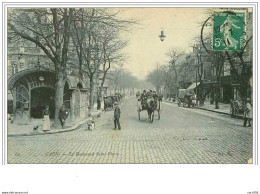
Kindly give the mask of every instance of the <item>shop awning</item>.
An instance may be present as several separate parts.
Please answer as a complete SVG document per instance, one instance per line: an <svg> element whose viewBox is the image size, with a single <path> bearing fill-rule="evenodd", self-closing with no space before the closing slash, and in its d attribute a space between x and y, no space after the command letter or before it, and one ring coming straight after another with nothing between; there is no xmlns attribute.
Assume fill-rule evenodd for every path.
<svg viewBox="0 0 260 194"><path fill-rule="evenodd" d="M190 85L187 89L195 89L196 87L196 83L194 83ZM197 86L199 86L200 82L197 82Z"/></svg>

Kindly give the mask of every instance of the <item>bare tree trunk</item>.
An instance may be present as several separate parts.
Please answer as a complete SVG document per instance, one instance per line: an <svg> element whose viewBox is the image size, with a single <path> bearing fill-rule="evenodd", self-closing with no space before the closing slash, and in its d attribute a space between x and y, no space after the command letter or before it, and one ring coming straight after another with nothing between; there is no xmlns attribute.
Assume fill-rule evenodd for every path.
<svg viewBox="0 0 260 194"><path fill-rule="evenodd" d="M54 126L56 127L60 125L59 118L59 111L63 103L64 87L65 83L64 85L64 74L62 72L58 72L60 73L57 73L55 93L55 115Z"/></svg>
<svg viewBox="0 0 260 194"><path fill-rule="evenodd" d="M245 72L246 66L244 62L244 60L242 54L238 54L238 56L242 65L242 70L241 74L240 83L241 89L240 94L243 102L246 103L247 95L247 90L249 81L246 77Z"/></svg>
<svg viewBox="0 0 260 194"><path fill-rule="evenodd" d="M101 88L103 88L105 81L107 73L107 71L105 71L103 77L102 76Z"/></svg>
<svg viewBox="0 0 260 194"><path fill-rule="evenodd" d="M94 81L93 77L94 76L90 77L90 100L89 98L90 109L93 110L94 100Z"/></svg>
<svg viewBox="0 0 260 194"><path fill-rule="evenodd" d="M234 61L232 61L231 57L227 51L226 53L227 57L230 64L235 75L237 81L240 85L240 96L244 104L246 102L247 94L247 90L249 83L249 77L248 79L245 75L245 71L246 65L244 62L243 57L243 53L237 53L237 55L239 58L241 63L242 69L241 75L239 77L239 74L236 68L235 67Z"/></svg>

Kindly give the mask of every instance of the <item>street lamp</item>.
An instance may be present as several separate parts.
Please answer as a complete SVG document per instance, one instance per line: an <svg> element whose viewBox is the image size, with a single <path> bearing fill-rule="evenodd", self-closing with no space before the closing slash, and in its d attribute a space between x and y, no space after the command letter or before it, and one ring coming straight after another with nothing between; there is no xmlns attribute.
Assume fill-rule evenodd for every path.
<svg viewBox="0 0 260 194"><path fill-rule="evenodd" d="M162 28L161 33L159 36L160 40L163 41L164 41L164 40L166 36L165 37L164 32Z"/></svg>

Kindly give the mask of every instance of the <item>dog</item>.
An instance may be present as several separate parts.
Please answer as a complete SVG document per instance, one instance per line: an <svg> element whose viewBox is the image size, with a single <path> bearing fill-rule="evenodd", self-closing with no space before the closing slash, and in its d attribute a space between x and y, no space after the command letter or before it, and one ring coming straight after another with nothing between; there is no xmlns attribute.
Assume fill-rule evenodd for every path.
<svg viewBox="0 0 260 194"><path fill-rule="evenodd" d="M95 122L93 120L88 123L87 124L87 130L89 130L93 131L95 128Z"/></svg>
<svg viewBox="0 0 260 194"><path fill-rule="evenodd" d="M33 130L34 132L38 131L38 129L39 125L34 125Z"/></svg>

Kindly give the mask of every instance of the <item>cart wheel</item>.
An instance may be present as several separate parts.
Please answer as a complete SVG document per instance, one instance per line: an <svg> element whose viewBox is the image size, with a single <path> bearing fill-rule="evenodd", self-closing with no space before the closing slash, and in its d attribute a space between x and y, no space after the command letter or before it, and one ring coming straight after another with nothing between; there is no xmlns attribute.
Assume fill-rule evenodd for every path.
<svg viewBox="0 0 260 194"><path fill-rule="evenodd" d="M158 110L158 120L160 120L160 110Z"/></svg>

